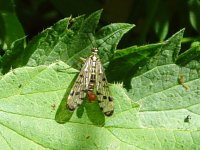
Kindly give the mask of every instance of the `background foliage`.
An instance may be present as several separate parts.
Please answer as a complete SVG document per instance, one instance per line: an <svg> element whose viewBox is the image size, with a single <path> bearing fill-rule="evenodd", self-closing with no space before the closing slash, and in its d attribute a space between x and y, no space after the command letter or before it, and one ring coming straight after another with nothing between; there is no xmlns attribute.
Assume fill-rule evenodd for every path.
<svg viewBox="0 0 200 150"><path fill-rule="evenodd" d="M0 76L0 149L111 149L199 149L200 108L200 54L199 33L200 29L199 18L200 2L196 0L182 1L178 0L165 2L157 0L149 1L141 1L127 0L123 2L119 0L89 0L84 2L80 0L71 1L63 0L42 0L38 1L28 0L0 0ZM97 102L90 103L86 100L74 113L68 111L65 106L67 96L80 68L79 57L89 57L91 49L94 46L99 48L99 55L104 66L110 85L110 89L115 101L115 111L112 117L106 117L101 113ZM127 34L121 39L126 32Z"/></svg>
<svg viewBox="0 0 200 150"><path fill-rule="evenodd" d="M141 44L162 41L177 31L182 28L186 28L183 41L186 42L191 42L196 39L199 39L200 25L199 21L200 11L199 13L200 2L197 0L190 0L186 1L176 0L163 1L159 0L139 0L141 1L133 0L126 0L126 2L122 2L121 0L88 0L83 2L80 0L42 0L38 1L30 0L19 0L11 1L1 0L1 11L6 11L12 13L15 8L17 17L22 25L26 35L29 40L35 35L62 18L67 17L71 15L74 17L83 14L90 14L95 11L102 8L104 9L99 25L101 26L115 22L120 22L133 23L136 25L135 29L128 33L121 42L119 46L120 48L136 44ZM10 33L17 27L17 23L16 22L14 26L5 31ZM22 36L20 27L18 27L19 34L17 35L20 37ZM3 28L0 32L5 32ZM12 37L13 41L16 38ZM5 36L3 33L1 36Z"/></svg>

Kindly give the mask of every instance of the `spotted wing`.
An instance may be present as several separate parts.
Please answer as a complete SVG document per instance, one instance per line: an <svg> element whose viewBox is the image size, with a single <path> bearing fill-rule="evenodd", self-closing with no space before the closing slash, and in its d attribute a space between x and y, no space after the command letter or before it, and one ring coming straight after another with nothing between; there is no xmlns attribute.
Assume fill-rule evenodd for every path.
<svg viewBox="0 0 200 150"><path fill-rule="evenodd" d="M67 106L69 110L74 111L78 106L82 104L83 101L86 96L89 82L90 80L91 68L92 70L91 65L92 62L91 57L89 57L85 62L75 82L72 88L68 97L67 104Z"/></svg>
<svg viewBox="0 0 200 150"><path fill-rule="evenodd" d="M96 64L96 92L99 105L102 111L106 116L110 116L112 115L114 111L114 107L113 98L112 99L108 84L104 71L104 70L99 58L98 57Z"/></svg>

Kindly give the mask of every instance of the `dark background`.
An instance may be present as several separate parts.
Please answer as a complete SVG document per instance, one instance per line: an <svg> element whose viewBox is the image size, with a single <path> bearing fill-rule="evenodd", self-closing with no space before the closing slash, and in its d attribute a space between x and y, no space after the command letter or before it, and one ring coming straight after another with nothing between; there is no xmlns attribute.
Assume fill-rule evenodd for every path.
<svg viewBox="0 0 200 150"><path fill-rule="evenodd" d="M162 41L169 37L176 32L183 28L186 28L183 41L184 46L189 47L192 41L199 40L200 24L200 0L190 0L186 1L180 0L170 0L166 1L156 0L14 0L13 2L16 14L22 25L26 35L29 40L40 32L44 29L52 25L59 20L65 17L69 17L70 16L75 17L84 14L88 15L97 10L103 8L103 13L100 22L99 26L103 26L112 23L120 22L127 23L135 24L137 26L122 38L118 48L122 48L137 44L138 45L142 45L150 43L154 43Z"/></svg>

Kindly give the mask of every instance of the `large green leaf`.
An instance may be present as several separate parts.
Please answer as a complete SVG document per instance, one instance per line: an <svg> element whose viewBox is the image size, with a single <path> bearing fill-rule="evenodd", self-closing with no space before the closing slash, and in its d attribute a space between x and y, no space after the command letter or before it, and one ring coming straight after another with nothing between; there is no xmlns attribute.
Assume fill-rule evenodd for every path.
<svg viewBox="0 0 200 150"><path fill-rule="evenodd" d="M56 149L61 150L72 149L126 149L199 149L200 136L199 131L200 124L199 109L200 100L199 57L199 43L197 43L187 51L179 56L179 52L183 35L183 30L178 32L161 44L154 44L138 47L132 47L115 52L112 63L113 69L109 75L110 80L128 81L125 79L129 77L130 85L128 92L122 87L122 84L110 84L110 89L114 98L115 108L113 116L109 117L105 117L100 110L97 102L89 103L86 97L84 102L74 113L70 112L66 109L66 100L70 90L75 81L78 71L72 67L78 67L78 61L79 57L89 57L92 46L97 46L103 63L108 62L122 35L134 26L127 24L112 24L102 28L95 33L101 11L97 11L84 20L84 16L80 16L76 18L67 18L60 21L37 36L28 45L22 55L19 55L18 61L12 61L13 57L7 56L2 59L4 65L3 69L9 68L9 63L6 67L6 62L11 61L10 65L15 64L15 67L22 65L28 65L11 70L5 75L0 77L0 149ZM19 44L15 43L14 47L21 48L20 39Z"/></svg>
<svg viewBox="0 0 200 150"><path fill-rule="evenodd" d="M167 40L156 55L150 59L148 61L144 66L139 69L137 73L137 77L132 79L131 83L131 89L129 90L130 96L133 96L135 101L137 101L147 96L154 96L153 92L154 93L156 94L159 92L162 96L162 92L166 90L170 90L170 88L179 84L178 81L179 76L184 72L181 73L181 70L178 70L179 66L175 64L176 59L178 53L180 49L181 40L183 35L183 30L180 31Z"/></svg>
<svg viewBox="0 0 200 150"><path fill-rule="evenodd" d="M91 120L96 117L95 112L89 112L91 107L95 107L95 103L85 105L84 107L85 111L80 119L77 116L75 112L68 123L61 125L54 120L57 109L62 99L66 102L65 92L77 72L77 71L61 62L58 62L49 66L27 67L16 69L11 71L3 77L0 81L0 105L1 114L0 123L1 147L9 149L43 149L47 148L52 149L90 149L98 149L96 148L105 149L109 144L111 148L120 141L109 131L115 120L117 125L123 124L124 116L120 114L127 111L132 108L131 101L127 96L121 85L112 85L111 89L116 100L115 105L115 116L112 118L102 118L106 122L103 124L96 125L95 120ZM120 119L116 116L121 116L121 123L116 120ZM62 113L69 113L66 109ZM87 113L91 113L88 116ZM92 142L94 144L88 144Z"/></svg>
<svg viewBox="0 0 200 150"><path fill-rule="evenodd" d="M81 67L78 66L80 57L88 57L93 47L97 47L100 51L100 55L102 58L103 63L107 62L111 58L113 54L112 54L122 36L134 26L126 23L119 23L111 24L107 26L103 27L95 32L101 14L101 10L95 12L86 18L84 16L80 16L75 18L70 17L61 20L51 27L45 30L33 39L21 53L18 53L18 59L14 60L7 56L4 60L5 65L1 65L2 71L4 73L10 69L11 65L13 68L26 65L29 66L36 66L45 64L46 65L53 63L57 60L61 60L65 62L69 65L79 69Z"/></svg>
<svg viewBox="0 0 200 150"><path fill-rule="evenodd" d="M183 60L188 59L187 55L183 55L177 59L177 53L180 48L180 43L183 33L183 29L169 39L165 43L149 62L148 65L144 66L131 81L131 89L128 93L123 89L121 84L111 84L110 88L115 101L115 111L112 117L104 117L100 111L96 102L92 103L85 102L78 110L73 113L67 111L65 107L67 94L74 82L77 71L64 63L59 61L48 66L41 65L36 67L24 67L12 70L0 79L0 111L1 115L0 122L0 143L1 149L60 149L122 149L199 149L200 135L198 131L200 126L199 107L200 102L199 77L199 71L195 69L199 59L188 61L187 65L184 63L180 65L175 64L176 60ZM180 74L186 78L186 82L179 82ZM62 121L66 124L57 123ZM132 102L137 100L137 103Z"/></svg>
<svg viewBox="0 0 200 150"><path fill-rule="evenodd" d="M200 103L200 91L199 87L200 83L199 75L200 77L199 68L199 50L188 50L186 53L191 55L182 54L181 58L177 59L177 55L180 49L180 45L183 33L183 29L165 42L161 49L159 53L148 62L141 70L135 78L132 78L131 83L130 82L131 87L128 93L132 99L141 105L138 116L141 120L141 126L147 129L153 130L151 134L147 132L145 133L152 138L155 138L158 143L153 146L159 145L167 149L198 149L197 141L199 141L200 135L198 131L200 119L199 115L200 113L199 109ZM194 58L189 56L194 56L198 51L198 55ZM179 65L175 64L176 60L179 60ZM144 135L140 135L145 139L146 138ZM197 45L195 49L200 49ZM185 60L182 64L181 60ZM186 65L186 59L188 60ZM151 149L156 149L152 147Z"/></svg>

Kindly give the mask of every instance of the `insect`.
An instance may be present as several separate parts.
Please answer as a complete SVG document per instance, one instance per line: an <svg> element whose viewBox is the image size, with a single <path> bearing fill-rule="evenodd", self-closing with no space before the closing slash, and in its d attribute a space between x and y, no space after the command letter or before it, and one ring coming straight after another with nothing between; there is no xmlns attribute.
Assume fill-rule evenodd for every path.
<svg viewBox="0 0 200 150"><path fill-rule="evenodd" d="M89 101L92 102L97 98L100 108L102 111L106 116L110 116L113 114L114 110L114 106L113 99L110 95L110 91L109 89L107 80L101 63L98 54L97 55L98 49L93 47L92 51L92 55L87 58L72 88L68 97L67 103L67 107L70 111L74 111L79 105L81 105L86 96L88 96Z"/></svg>
<svg viewBox="0 0 200 150"><path fill-rule="evenodd" d="M179 78L179 84L180 84L184 87L186 91L189 89L189 86L184 83L185 82L185 78L184 75L180 75Z"/></svg>
<svg viewBox="0 0 200 150"><path fill-rule="evenodd" d="M188 116L184 119L184 122L188 122L187 123L191 120L191 116L190 115L186 115Z"/></svg>
<svg viewBox="0 0 200 150"><path fill-rule="evenodd" d="M54 109L55 111L56 106L57 105L53 104L51 106L53 111Z"/></svg>

